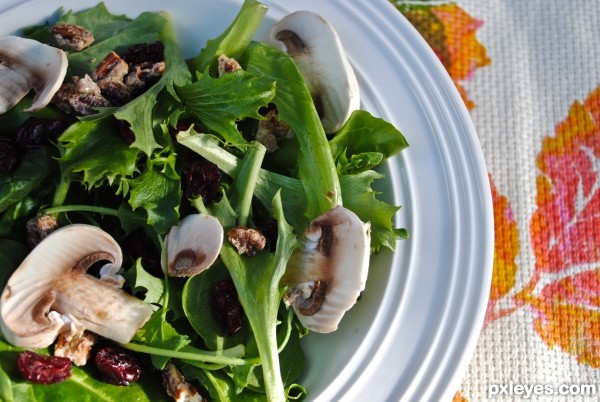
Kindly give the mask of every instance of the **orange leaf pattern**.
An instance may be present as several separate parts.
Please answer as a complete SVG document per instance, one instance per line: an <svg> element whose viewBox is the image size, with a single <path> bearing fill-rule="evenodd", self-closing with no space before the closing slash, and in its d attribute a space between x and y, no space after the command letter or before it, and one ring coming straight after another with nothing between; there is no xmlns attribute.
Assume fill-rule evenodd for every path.
<svg viewBox="0 0 600 402"><path fill-rule="evenodd" d="M491 176L490 177L494 214L495 238L495 246L494 263L491 288L487 311L485 319L485 325L504 315L508 314L509 312L496 311L495 306L500 299L508 294L515 284L517 269L517 265L515 259L519 251L520 245L517 224L515 220L507 198L501 195L498 191Z"/></svg>
<svg viewBox="0 0 600 402"><path fill-rule="evenodd" d="M468 109L473 109L476 105L469 98L462 82L470 79L476 69L490 64L485 47L479 43L476 37L476 31L482 26L482 21L473 18L461 8L453 3L430 5L409 5L398 3L398 8L428 42L451 76Z"/></svg>
<svg viewBox="0 0 600 402"><path fill-rule="evenodd" d="M531 238L536 258L534 281L549 273L559 277L556 281L545 286L538 295L522 294L523 299L529 302L538 314L534 328L550 348L557 346L576 357L580 362L595 367L600 367L600 116L600 86L582 103L576 102L571 106L568 117L556 127L556 136L544 139L537 162L541 174L537 180L537 209L531 219Z"/></svg>
<svg viewBox="0 0 600 402"><path fill-rule="evenodd" d="M600 262L600 86L589 97L584 103L577 102L573 104L566 120L556 126L556 136L544 140L537 162L541 173L537 181L538 196L537 201L538 209L531 219L531 234L536 260L536 269L541 272L556 272L573 267Z"/></svg>

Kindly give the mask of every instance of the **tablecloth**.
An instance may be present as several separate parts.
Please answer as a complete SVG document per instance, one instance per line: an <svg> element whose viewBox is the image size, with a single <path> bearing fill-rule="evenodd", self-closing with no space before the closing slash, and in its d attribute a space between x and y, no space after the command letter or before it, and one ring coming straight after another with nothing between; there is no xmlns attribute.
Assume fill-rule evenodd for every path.
<svg viewBox="0 0 600 402"><path fill-rule="evenodd" d="M499 0L458 0L452 1L393 1L394 5L411 21L432 47L453 79L469 110L481 143L491 182L495 225L495 253L492 283L485 321L473 358L454 401L600 401L600 2L585 0L539 0L521 1Z"/></svg>

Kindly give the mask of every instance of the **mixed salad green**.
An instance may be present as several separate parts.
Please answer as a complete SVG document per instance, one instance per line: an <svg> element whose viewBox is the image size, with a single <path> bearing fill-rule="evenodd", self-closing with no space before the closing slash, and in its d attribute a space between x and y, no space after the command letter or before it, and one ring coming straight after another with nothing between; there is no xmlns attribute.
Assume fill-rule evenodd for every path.
<svg viewBox="0 0 600 402"><path fill-rule="evenodd" d="M295 63L286 53L253 39L268 9L256 0L246 0L233 23L218 37L209 41L197 56L186 61L178 45L173 21L168 13L141 13L136 19L110 13L103 3L85 11L61 12L57 21L85 26L96 38L89 48L69 54L68 77L88 75L110 50L118 53L140 43L162 42L164 50L165 73L147 90L123 106L98 108L98 113L78 118L67 115L51 105L32 115L69 121L69 126L55 141L23 152L15 170L0 174L0 278L4 283L29 252L24 226L27 219L44 214L56 217L60 225L82 222L102 227L124 246L125 259L121 272L126 280L124 289L159 308L125 348L139 355L146 367L139 381L126 387L104 384L91 367L74 367L70 380L49 386L33 384L20 378L13 361L19 349L0 338L0 399L4 401L73 400L170 400L160 385L160 371L171 361L210 399L222 401L300 400L308 393L299 383L305 360L300 341L308 332L282 303L283 287L279 284L293 251L299 246L301 235L311 220L340 204L371 224L371 253L387 248L394 250L397 240L406 237L406 230L393 227L393 216L400 208L380 200L371 185L383 175L373 169L408 145L398 129L365 111L355 111L339 131L330 137L325 134L312 98ZM165 236L183 217L198 212L215 216L226 229L239 225L259 227L262 222L274 222L277 236L274 244L252 257L239 254L226 240L215 266L191 278L171 278L160 271ZM211 309L213 284L232 278L243 312L242 329L233 336L226 335ZM200 158L217 166L221 176L216 200L197 196L188 199L182 181L193 160ZM258 121L264 118L264 111L275 106L280 120L288 123L294 134L272 154L252 138ZM32 99L28 97L0 118L1 136L12 137L32 113L22 112ZM217 57L224 54L238 60L243 69L217 77ZM51 43L50 24L23 29L23 36ZM134 141L124 141L120 133L125 125ZM133 240L142 246L125 247Z"/></svg>

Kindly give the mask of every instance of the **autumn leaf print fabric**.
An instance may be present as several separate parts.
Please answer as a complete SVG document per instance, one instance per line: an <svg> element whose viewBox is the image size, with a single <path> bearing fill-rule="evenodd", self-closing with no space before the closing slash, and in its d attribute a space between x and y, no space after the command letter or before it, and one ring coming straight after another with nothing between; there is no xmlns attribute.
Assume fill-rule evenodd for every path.
<svg viewBox="0 0 600 402"><path fill-rule="evenodd" d="M600 401L600 46L600 3L582 1L520 2L489 0L426 1L391 1L428 42L452 78L472 117L486 158L493 200L495 232L495 254L491 288L484 325L476 351L462 384L454 397L454 402L505 401ZM595 385L596 391L558 393L560 385L580 386ZM514 393L514 384L533 387L540 384L539 393ZM502 393L489 392L509 384Z"/></svg>

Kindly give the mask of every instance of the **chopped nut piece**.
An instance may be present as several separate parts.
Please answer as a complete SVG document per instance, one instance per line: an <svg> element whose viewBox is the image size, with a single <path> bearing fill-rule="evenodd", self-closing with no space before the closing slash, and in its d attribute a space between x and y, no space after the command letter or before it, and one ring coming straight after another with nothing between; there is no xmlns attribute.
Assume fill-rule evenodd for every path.
<svg viewBox="0 0 600 402"><path fill-rule="evenodd" d="M75 83L67 83L62 85L53 98L52 103L64 112L69 114L88 115L96 113L98 107L107 107L112 106L110 102L96 91L97 85L92 85L93 81L87 76L82 79L78 77L73 77Z"/></svg>
<svg viewBox="0 0 600 402"><path fill-rule="evenodd" d="M128 73L129 69L128 65L118 54L112 51L100 62L95 71L94 79L97 81L107 78L111 78L114 80L122 80L124 76Z"/></svg>
<svg viewBox="0 0 600 402"><path fill-rule="evenodd" d="M225 55L218 56L218 76L220 77L226 74L226 73L230 73L241 69L240 64L236 60Z"/></svg>
<svg viewBox="0 0 600 402"><path fill-rule="evenodd" d="M75 24L57 24L51 28L51 32L57 45L62 48L70 50L79 51L91 45L94 40L93 34L83 27Z"/></svg>
<svg viewBox="0 0 600 402"><path fill-rule="evenodd" d="M266 237L258 230L241 226L230 229L227 234L229 242L235 247L240 255L254 256L259 251L264 249L266 245Z"/></svg>
<svg viewBox="0 0 600 402"><path fill-rule="evenodd" d="M27 235L28 244L33 248L46 237L58 228L59 226L56 218L50 215L42 215L31 219L27 221L26 225Z"/></svg>
<svg viewBox="0 0 600 402"><path fill-rule="evenodd" d="M163 385L168 395L172 397L177 402L204 402L206 401L192 384L185 381L183 374L179 371L173 363L167 363L162 372Z"/></svg>
<svg viewBox="0 0 600 402"><path fill-rule="evenodd" d="M258 124L258 129L254 139L265 146L268 152L275 152L278 148L278 142L280 138L290 138L292 133L291 128L286 122L278 119L278 114L277 109L273 108L267 112L264 120L260 120Z"/></svg>
<svg viewBox="0 0 600 402"><path fill-rule="evenodd" d="M80 335L69 336L70 334L63 332L58 335L57 340L54 346L54 356L69 358L76 366L84 366L87 362L91 355L91 351L97 340L97 335L88 331L85 331Z"/></svg>

